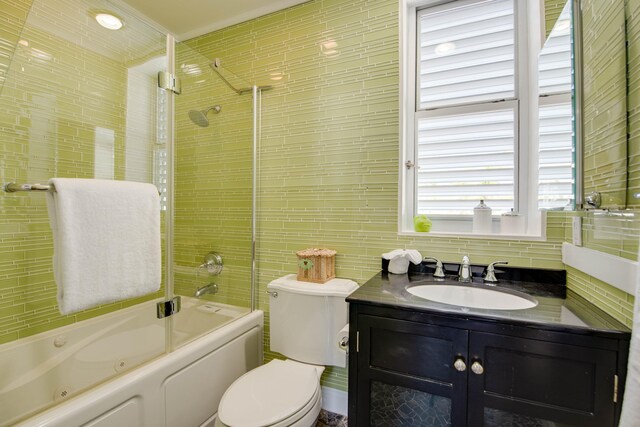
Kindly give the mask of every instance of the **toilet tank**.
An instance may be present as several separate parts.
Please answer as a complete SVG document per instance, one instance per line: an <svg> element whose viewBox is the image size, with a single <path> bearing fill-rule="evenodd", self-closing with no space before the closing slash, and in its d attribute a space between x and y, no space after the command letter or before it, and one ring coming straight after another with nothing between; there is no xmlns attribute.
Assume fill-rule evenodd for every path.
<svg viewBox="0 0 640 427"><path fill-rule="evenodd" d="M275 280L268 284L270 307L270 349L297 361L313 364L346 367L346 353L338 348L338 332L348 323L348 307L345 298L359 286L349 279L333 279L323 284L297 281L295 273Z"/></svg>

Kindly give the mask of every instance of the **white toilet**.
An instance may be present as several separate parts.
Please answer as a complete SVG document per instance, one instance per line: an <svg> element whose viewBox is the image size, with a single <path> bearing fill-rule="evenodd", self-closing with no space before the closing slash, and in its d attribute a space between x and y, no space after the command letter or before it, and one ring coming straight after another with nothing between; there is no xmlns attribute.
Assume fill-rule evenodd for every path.
<svg viewBox="0 0 640 427"><path fill-rule="evenodd" d="M270 305L270 349L287 356L288 360L273 360L243 375L228 388L221 399L215 426L223 427L292 426L308 427L314 425L322 405L320 378L325 365L346 367L346 353L338 348L337 333L347 324L348 318L346 297L358 287L355 282L345 279L334 279L322 284L297 281L296 275L292 274L273 281L268 286Z"/></svg>

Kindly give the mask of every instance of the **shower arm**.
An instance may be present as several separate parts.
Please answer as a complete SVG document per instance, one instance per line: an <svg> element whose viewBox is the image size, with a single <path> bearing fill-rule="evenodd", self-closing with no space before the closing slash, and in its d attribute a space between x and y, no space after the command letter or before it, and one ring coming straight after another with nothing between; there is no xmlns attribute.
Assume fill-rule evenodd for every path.
<svg viewBox="0 0 640 427"><path fill-rule="evenodd" d="M213 110L214 111L217 113L219 113L221 109L222 108L218 105L215 105L205 110L203 110L203 112L205 115L205 117L208 113L208 112Z"/></svg>
<svg viewBox="0 0 640 427"><path fill-rule="evenodd" d="M219 58L215 58L214 62L210 64L211 68L216 72L224 83L231 89L239 95L241 95L245 93L249 93L253 91L253 87L247 87L238 89L233 86L223 75L221 71L221 64ZM258 86L258 89L263 90L267 90L272 89L272 86Z"/></svg>

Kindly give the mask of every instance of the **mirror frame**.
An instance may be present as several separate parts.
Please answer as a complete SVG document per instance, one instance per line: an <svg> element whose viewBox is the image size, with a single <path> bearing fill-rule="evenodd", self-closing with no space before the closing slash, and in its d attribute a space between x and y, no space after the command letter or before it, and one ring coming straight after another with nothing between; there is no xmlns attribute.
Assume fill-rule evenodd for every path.
<svg viewBox="0 0 640 427"><path fill-rule="evenodd" d="M575 169L574 176L575 182L574 187L575 195L574 209L577 211L584 210L584 183L583 156L584 152L583 145L583 79L582 38L582 23L581 0L567 0L572 2L572 22L573 60L573 94L574 98L573 102L574 116L574 159Z"/></svg>

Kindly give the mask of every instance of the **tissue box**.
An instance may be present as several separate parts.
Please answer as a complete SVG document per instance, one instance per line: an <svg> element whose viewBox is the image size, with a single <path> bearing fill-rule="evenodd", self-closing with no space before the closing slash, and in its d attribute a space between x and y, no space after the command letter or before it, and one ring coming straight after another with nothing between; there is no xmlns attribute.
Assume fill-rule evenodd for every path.
<svg viewBox="0 0 640 427"><path fill-rule="evenodd" d="M309 248L296 252L298 259L298 267L297 280L316 283L324 283L331 279L335 278L335 256L337 251L323 248Z"/></svg>

